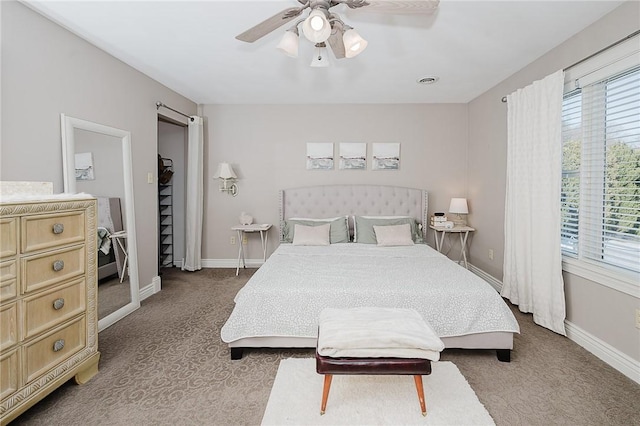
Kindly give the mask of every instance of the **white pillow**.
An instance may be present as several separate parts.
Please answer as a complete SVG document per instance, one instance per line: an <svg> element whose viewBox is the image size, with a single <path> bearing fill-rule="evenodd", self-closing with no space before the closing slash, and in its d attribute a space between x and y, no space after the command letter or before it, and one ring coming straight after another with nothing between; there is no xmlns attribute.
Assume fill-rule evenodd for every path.
<svg viewBox="0 0 640 426"><path fill-rule="evenodd" d="M294 245L321 246L328 246L330 243L330 228L331 226L328 222L327 224L318 226L306 226L298 224L294 224L294 235L292 243Z"/></svg>
<svg viewBox="0 0 640 426"><path fill-rule="evenodd" d="M375 225L373 226L378 246L405 246L414 244L411 234L411 228L409 224L385 226L381 226Z"/></svg>

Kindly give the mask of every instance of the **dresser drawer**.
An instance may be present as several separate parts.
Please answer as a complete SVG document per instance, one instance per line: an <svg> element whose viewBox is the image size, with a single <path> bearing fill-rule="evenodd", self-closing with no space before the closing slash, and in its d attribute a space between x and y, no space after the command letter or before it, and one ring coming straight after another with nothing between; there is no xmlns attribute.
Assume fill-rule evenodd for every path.
<svg viewBox="0 0 640 426"><path fill-rule="evenodd" d="M22 253L28 253L37 250L61 246L83 241L85 237L84 231L85 219L84 211L77 211L73 212L22 217L21 228L21 241Z"/></svg>
<svg viewBox="0 0 640 426"><path fill-rule="evenodd" d="M63 361L84 348L86 343L86 331L85 318L84 316L55 330L38 339L24 345L23 349L24 363L27 375L26 379L28 382L33 380L45 373Z"/></svg>
<svg viewBox="0 0 640 426"><path fill-rule="evenodd" d="M19 339L18 334L18 319L17 302L12 302L0 307L0 350L4 351L6 349L17 343Z"/></svg>
<svg viewBox="0 0 640 426"><path fill-rule="evenodd" d="M85 290L86 284L83 277L70 283L59 286L54 289L29 297L25 298L23 307L25 320L24 329L24 339L28 339L69 319L85 311L86 307L85 296Z"/></svg>
<svg viewBox="0 0 640 426"><path fill-rule="evenodd" d="M17 253L17 225L18 223L16 218L2 218L0 221L0 259L16 255Z"/></svg>
<svg viewBox="0 0 640 426"><path fill-rule="evenodd" d="M17 297L18 293L17 278L17 263L15 260L0 262L0 303L11 299Z"/></svg>
<svg viewBox="0 0 640 426"><path fill-rule="evenodd" d="M19 371L19 353L18 349L16 349L0 356L0 399L7 397L17 390L20 386Z"/></svg>
<svg viewBox="0 0 640 426"><path fill-rule="evenodd" d="M26 293L59 283L85 273L85 248L83 245L70 248L62 249L37 255L21 258L21 263L20 267L22 292Z"/></svg>

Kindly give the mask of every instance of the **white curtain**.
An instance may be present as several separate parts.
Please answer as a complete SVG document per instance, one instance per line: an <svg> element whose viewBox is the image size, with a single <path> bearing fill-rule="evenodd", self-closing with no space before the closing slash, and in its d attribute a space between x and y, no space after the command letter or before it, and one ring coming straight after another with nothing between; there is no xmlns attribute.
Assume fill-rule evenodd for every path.
<svg viewBox="0 0 640 426"><path fill-rule="evenodd" d="M187 171L186 175L187 185L186 208L186 227L185 242L186 248L185 259L183 265L183 269L190 271L202 270L201 261L202 235L203 209L203 118L196 116L192 116L189 121L188 130L188 138Z"/></svg>
<svg viewBox="0 0 640 426"><path fill-rule="evenodd" d="M534 83L507 96L508 110L507 175L505 211L505 242L503 287L501 294L519 306L520 311L533 313L534 322L565 336L564 320L566 316L560 240L560 199L562 160L562 109L564 74L562 70Z"/></svg>

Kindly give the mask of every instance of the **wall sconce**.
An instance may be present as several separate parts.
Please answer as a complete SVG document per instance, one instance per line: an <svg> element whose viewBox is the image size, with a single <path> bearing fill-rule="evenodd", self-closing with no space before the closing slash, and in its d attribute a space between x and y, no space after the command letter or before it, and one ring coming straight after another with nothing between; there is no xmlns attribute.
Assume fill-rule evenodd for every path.
<svg viewBox="0 0 640 426"><path fill-rule="evenodd" d="M215 179L221 179L222 181L221 185L219 189L222 192L227 192L233 196L237 196L237 187L235 183L237 177L232 167L229 163L223 162L218 164L217 170L213 177Z"/></svg>
<svg viewBox="0 0 640 426"><path fill-rule="evenodd" d="M450 202L449 212L457 215L457 219L453 221L457 225L462 225L462 226L466 225L466 219L461 216L463 214L465 215L469 213L468 209L467 198L452 198Z"/></svg>

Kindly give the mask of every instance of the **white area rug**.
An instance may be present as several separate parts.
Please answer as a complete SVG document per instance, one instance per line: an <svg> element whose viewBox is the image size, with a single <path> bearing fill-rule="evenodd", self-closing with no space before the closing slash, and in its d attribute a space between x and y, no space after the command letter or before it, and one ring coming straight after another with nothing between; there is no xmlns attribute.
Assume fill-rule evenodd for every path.
<svg viewBox="0 0 640 426"><path fill-rule="evenodd" d="M262 421L263 425L445 425L494 425L493 420L455 365L450 362L433 362L431 375L423 376L427 416L422 416L413 377L385 375L374 376L356 375L334 375L329 395L325 414L321 416L320 410L324 377L315 372L315 358L289 358L281 361Z"/></svg>

